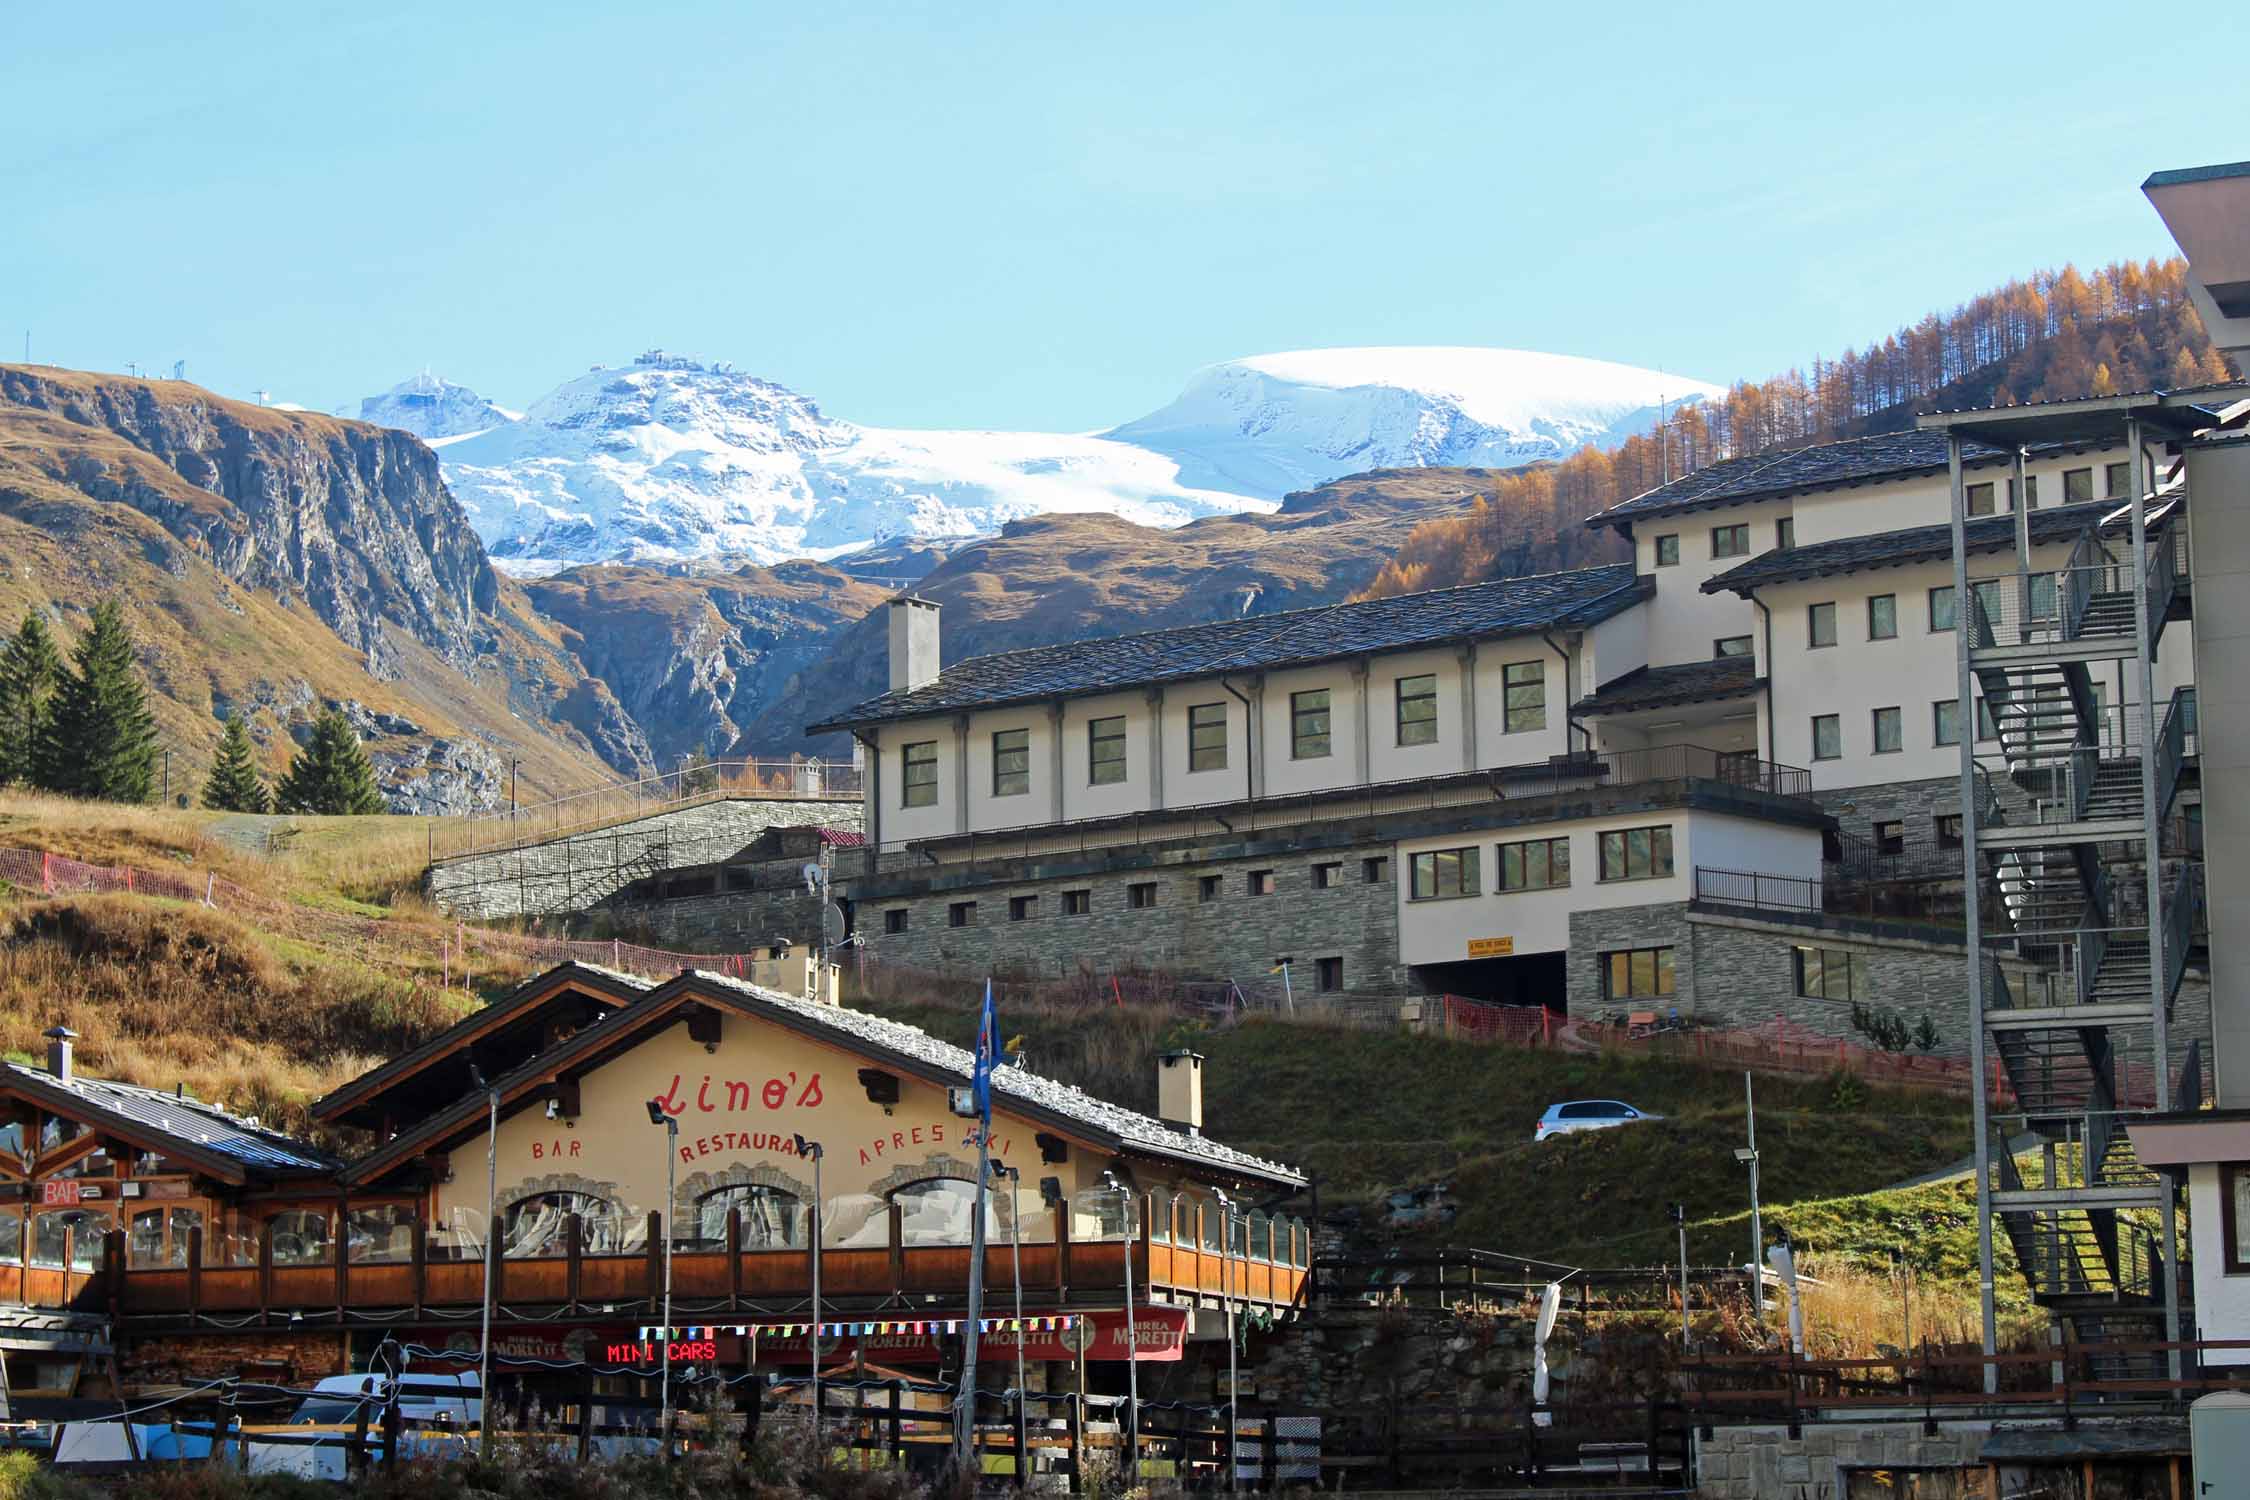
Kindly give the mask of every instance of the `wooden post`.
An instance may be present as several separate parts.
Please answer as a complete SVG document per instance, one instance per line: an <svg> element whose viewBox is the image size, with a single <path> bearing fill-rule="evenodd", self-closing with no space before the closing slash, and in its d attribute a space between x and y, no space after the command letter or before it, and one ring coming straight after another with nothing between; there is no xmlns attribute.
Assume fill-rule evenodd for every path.
<svg viewBox="0 0 2250 1500"><path fill-rule="evenodd" d="M399 1462L403 1421L401 1408L395 1387L384 1406L381 1431L383 1442L383 1471L386 1478L395 1479Z"/></svg>
<svg viewBox="0 0 2250 1500"><path fill-rule="evenodd" d="M340 1327L345 1324L344 1311L349 1303L349 1234L348 1199L340 1194L335 1206L335 1224L331 1239L333 1250L333 1280L338 1323Z"/></svg>
<svg viewBox="0 0 2250 1500"><path fill-rule="evenodd" d="M203 1231L199 1222L189 1228L187 1242L187 1308L191 1325L201 1308L202 1292Z"/></svg>
<svg viewBox="0 0 2250 1500"><path fill-rule="evenodd" d="M899 1475L903 1476L907 1467L901 1417L903 1382L894 1378L888 1384L887 1447L892 1466Z"/></svg>
<svg viewBox="0 0 2250 1500"><path fill-rule="evenodd" d="M1070 1459L1068 1492L1075 1495L1083 1493L1084 1471L1084 1400L1082 1392L1069 1398L1067 1409L1067 1436Z"/></svg>
<svg viewBox="0 0 2250 1500"><path fill-rule="evenodd" d="M426 1300L428 1254L427 1223L418 1210L412 1221L410 1249L412 1261L413 1310L417 1320L421 1317Z"/></svg>
<svg viewBox="0 0 2250 1500"><path fill-rule="evenodd" d="M356 1403L353 1431L346 1452L348 1476L357 1479L364 1479L368 1466L367 1441L369 1425L369 1403L364 1399Z"/></svg>
<svg viewBox="0 0 2250 1500"><path fill-rule="evenodd" d="M110 1321L113 1327L118 1319L123 1298L125 1275L124 1236L121 1232L106 1236L103 1245L104 1257L104 1299Z"/></svg>
<svg viewBox="0 0 2250 1500"><path fill-rule="evenodd" d="M765 1379L754 1378L744 1383L748 1393L748 1403L745 1413L743 1449L746 1458L754 1453L761 1428L765 1401Z"/></svg>
<svg viewBox="0 0 2250 1500"><path fill-rule="evenodd" d="M273 1297L273 1222L270 1218L259 1224L259 1317L261 1324L268 1320Z"/></svg>
<svg viewBox="0 0 2250 1500"><path fill-rule="evenodd" d="M580 1408L577 1426L576 1459L582 1465L588 1463L592 1458L595 1402L595 1377L589 1371L580 1382Z"/></svg>
<svg viewBox="0 0 2250 1500"><path fill-rule="evenodd" d="M1072 1284L1072 1257L1068 1203L1066 1199L1057 1203L1052 1210L1055 1223L1054 1235L1057 1254L1056 1261L1056 1291L1059 1300L1067 1301L1069 1290Z"/></svg>
<svg viewBox="0 0 2250 1500"><path fill-rule="evenodd" d="M741 1209L737 1204L729 1209L726 1230L726 1252L729 1270L728 1306L730 1311L739 1309L743 1289Z"/></svg>
<svg viewBox="0 0 2250 1500"><path fill-rule="evenodd" d="M582 1287L583 1227L582 1218L575 1210L566 1215L564 1231L565 1264L565 1302L574 1311L581 1299Z"/></svg>
<svg viewBox="0 0 2250 1500"><path fill-rule="evenodd" d="M888 1263L892 1296L896 1299L904 1296L905 1267L903 1239L903 1206L893 1197L886 1207Z"/></svg>
<svg viewBox="0 0 2250 1500"><path fill-rule="evenodd" d="M1276 1427L1274 1414L1269 1410L1263 1419L1261 1437L1262 1486L1276 1492L1280 1487L1277 1469ZM1392 1444L1393 1451L1394 1485L1398 1484L1397 1467L1397 1424L1394 1413Z"/></svg>

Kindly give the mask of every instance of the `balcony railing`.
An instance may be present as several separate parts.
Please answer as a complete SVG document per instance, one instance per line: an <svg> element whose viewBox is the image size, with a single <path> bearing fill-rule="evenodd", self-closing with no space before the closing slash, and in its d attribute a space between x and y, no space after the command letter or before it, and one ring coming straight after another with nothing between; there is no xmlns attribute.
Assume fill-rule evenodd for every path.
<svg viewBox="0 0 2250 1500"><path fill-rule="evenodd" d="M1694 872L1694 901L1758 910L1817 912L1823 910L1822 882L1818 880L1697 866Z"/></svg>

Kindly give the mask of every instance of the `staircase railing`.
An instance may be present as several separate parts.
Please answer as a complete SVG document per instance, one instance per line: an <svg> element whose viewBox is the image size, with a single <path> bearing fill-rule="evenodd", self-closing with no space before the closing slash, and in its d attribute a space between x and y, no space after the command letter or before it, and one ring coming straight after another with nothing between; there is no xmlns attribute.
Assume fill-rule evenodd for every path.
<svg viewBox="0 0 2250 1500"><path fill-rule="evenodd" d="M2156 817L2159 822L2169 813L2185 761L2188 719L2192 715L2193 687L2181 687L2172 695L2157 736L2157 802Z"/></svg>
<svg viewBox="0 0 2250 1500"><path fill-rule="evenodd" d="M2059 599L2061 638L2067 641L2076 639L2087 608L2094 593L2094 582L2102 556L2095 529L2090 527L2081 533L2065 565Z"/></svg>
<svg viewBox="0 0 2250 1500"><path fill-rule="evenodd" d="M2152 639L2161 626L2177 589L2178 577L2175 549L2168 542L2168 537L2160 534L2149 539L2146 549L2146 591L2149 626Z"/></svg>
<svg viewBox="0 0 2250 1500"><path fill-rule="evenodd" d="M2101 964L2106 956L2109 944L2109 933L2106 926L2082 929L2078 935L2077 954L2079 967L2077 978L2078 1004L2088 1004L2092 1002Z"/></svg>
<svg viewBox="0 0 2250 1500"><path fill-rule="evenodd" d="M2201 1041L2199 1037L2190 1041L2179 1072L2172 1104L2174 1110L2184 1112L2200 1110L2203 1100Z"/></svg>
<svg viewBox="0 0 2250 1500"><path fill-rule="evenodd" d="M2184 976L2201 903L2202 890L2195 866L2189 865L2182 868L2167 899L2163 919L2163 954L2166 1002L2176 995Z"/></svg>

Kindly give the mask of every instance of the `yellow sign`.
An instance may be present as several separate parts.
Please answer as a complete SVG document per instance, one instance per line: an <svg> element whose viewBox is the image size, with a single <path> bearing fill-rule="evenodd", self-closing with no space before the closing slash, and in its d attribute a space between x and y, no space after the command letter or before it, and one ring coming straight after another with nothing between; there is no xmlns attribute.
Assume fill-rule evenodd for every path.
<svg viewBox="0 0 2250 1500"><path fill-rule="evenodd" d="M1467 954L1470 959L1504 956L1512 956L1514 949L1513 936L1492 938L1470 939L1467 945Z"/></svg>

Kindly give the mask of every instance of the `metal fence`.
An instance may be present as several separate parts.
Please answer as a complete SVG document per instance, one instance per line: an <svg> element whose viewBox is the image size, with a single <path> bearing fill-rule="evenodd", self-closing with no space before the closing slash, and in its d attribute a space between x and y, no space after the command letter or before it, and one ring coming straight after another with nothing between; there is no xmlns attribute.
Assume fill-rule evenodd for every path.
<svg viewBox="0 0 2250 1500"><path fill-rule="evenodd" d="M795 757L784 759L728 759L685 762L670 773L621 782L474 817L432 820L429 854L432 861L517 848L722 798L773 798L849 802L862 796L861 769L852 762Z"/></svg>

